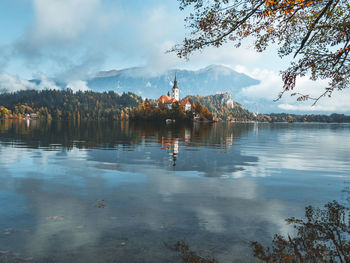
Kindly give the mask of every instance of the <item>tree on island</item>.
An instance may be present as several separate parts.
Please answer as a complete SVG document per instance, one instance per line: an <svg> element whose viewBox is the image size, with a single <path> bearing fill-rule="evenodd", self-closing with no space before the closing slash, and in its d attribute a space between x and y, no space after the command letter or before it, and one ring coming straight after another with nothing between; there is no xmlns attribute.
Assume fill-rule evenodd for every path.
<svg viewBox="0 0 350 263"><path fill-rule="evenodd" d="M294 93L290 95L298 95L298 101L311 99L317 101L324 96L330 96L334 90L341 90L350 86L350 56L350 0L247 0L243 1L235 0L217 0L213 1L195 0L179 0L181 10L190 6L194 7L191 13L185 20L192 30L189 38L185 38L182 45L176 45L171 51L177 52L178 56L188 58L191 53L209 46L219 47L230 40L238 47L245 38L255 39L255 49L259 52L264 51L269 44L276 42L279 46L278 53L280 57L293 55L294 59L291 63L290 67L282 72L283 88L278 98L282 97L284 93L294 89L296 84L296 78L309 75L312 80L329 79L329 84L319 97L314 98L307 94Z"/></svg>
<svg viewBox="0 0 350 263"><path fill-rule="evenodd" d="M169 109L166 104L161 102L155 102L150 100L146 100L137 107L138 108L133 108L130 115L130 119L134 120L155 121L159 121L163 122L167 119L172 119L178 121L178 122L191 121L195 120L195 116L198 117L196 120L205 121L212 121L213 117L208 108L202 105L199 100L194 104L190 100L191 106L191 110L185 110L185 106L180 103L181 102L176 101L172 103Z"/></svg>

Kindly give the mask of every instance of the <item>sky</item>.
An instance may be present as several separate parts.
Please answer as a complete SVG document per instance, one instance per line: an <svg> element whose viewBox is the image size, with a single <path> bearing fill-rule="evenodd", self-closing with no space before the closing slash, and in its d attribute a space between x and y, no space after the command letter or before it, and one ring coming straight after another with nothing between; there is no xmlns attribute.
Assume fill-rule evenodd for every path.
<svg viewBox="0 0 350 263"><path fill-rule="evenodd" d="M129 67L144 66L156 72L160 72L170 68L198 69L213 64L223 64L260 80L262 84L242 90L247 96L266 99L275 98L283 85L279 73L288 67L290 58L279 59L275 46L270 46L265 53L255 53L249 40L239 48L234 48L231 42L218 49L210 48L194 53L188 62L179 58L173 53L165 53L174 45L180 43L190 32L185 26L184 19L188 11L180 11L178 1L174 0L21 0L0 0L0 23L1 27L0 42L0 85L4 87L10 86L14 87L29 86L28 79L41 78L49 88L55 86L53 79L66 82L73 89L87 89L85 80L102 70L120 69ZM301 111L350 112L350 107L347 102L350 98L350 94L347 90L333 94L331 99L326 97L315 107L311 107L312 102L304 103L296 103L294 97L279 101L278 108L287 111ZM298 82L298 92L306 91L316 96L322 92L322 87L327 85L327 81L313 82L305 78Z"/></svg>

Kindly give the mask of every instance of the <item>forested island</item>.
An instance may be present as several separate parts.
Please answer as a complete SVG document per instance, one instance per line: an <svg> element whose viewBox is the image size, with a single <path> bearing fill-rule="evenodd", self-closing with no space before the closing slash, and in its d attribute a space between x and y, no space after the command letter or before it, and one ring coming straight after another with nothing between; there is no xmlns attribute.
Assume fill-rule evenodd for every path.
<svg viewBox="0 0 350 263"><path fill-rule="evenodd" d="M0 94L0 119L21 119L25 118L36 119L71 120L119 120L128 119L138 121L142 120L153 121L164 121L168 119L179 121L229 121L248 122L252 121L267 122L321 122L350 123L350 116L342 114L320 115L315 114L307 115L299 115L283 113L260 114L256 115L250 112L241 105L233 100L229 93L225 93L208 96L188 96L182 100L173 102L169 104L160 101L148 99L144 100L139 96L133 93L128 93L118 94L113 91L105 92L82 91L74 92L69 89L64 90L24 90L11 93L6 93Z"/></svg>
<svg viewBox="0 0 350 263"><path fill-rule="evenodd" d="M133 120L152 121L165 121L169 119L177 121L187 121L185 122L196 121L209 122L213 121L213 115L209 112L208 108L202 105L198 99L195 104L190 100L186 100L186 103L174 101L171 105L164 103L150 100L146 100L136 108L132 108L129 118ZM191 104L186 110L185 103Z"/></svg>

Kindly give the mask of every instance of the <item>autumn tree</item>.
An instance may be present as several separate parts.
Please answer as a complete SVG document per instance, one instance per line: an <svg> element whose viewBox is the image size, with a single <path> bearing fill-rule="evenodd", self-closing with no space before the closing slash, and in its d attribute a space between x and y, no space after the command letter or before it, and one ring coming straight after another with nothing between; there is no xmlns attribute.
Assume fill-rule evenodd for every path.
<svg viewBox="0 0 350 263"><path fill-rule="evenodd" d="M0 119L7 119L10 113L8 109L2 106L0 106Z"/></svg>
<svg viewBox="0 0 350 263"><path fill-rule="evenodd" d="M305 219L294 218L290 218L286 220L289 224L293 225L296 231L295 237L290 236L286 237L276 234L272 242L272 247L266 248L261 244L257 242L252 242L251 245L254 252L254 256L262 262L350 262L350 231L349 210L335 201L329 203L322 209L309 206L305 208Z"/></svg>
<svg viewBox="0 0 350 263"><path fill-rule="evenodd" d="M323 79L329 80L329 84L319 97L313 98L308 94L291 93L298 96L297 100L305 100L312 99L316 102L323 96L330 96L334 90L341 90L349 87L350 67L350 0L344 0L218 0L178 0L180 4L180 9L191 8L191 14L185 19L191 31L190 37L184 39L183 43L176 46L171 50L177 52L178 56L188 58L191 53L209 46L219 47L230 40L238 48L244 39L249 38L255 41L255 49L260 52L264 51L269 44L276 42L279 46L278 53L280 57L291 55L293 56L290 67L282 72L283 88L279 95L280 99L284 93L295 88L297 77L308 75L312 80Z"/></svg>

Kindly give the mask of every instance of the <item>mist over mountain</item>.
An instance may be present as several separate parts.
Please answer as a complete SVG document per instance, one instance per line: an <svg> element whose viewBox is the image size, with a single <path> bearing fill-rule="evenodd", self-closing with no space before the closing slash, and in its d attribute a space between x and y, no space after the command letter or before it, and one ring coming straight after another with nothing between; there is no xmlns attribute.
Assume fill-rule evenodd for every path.
<svg viewBox="0 0 350 263"><path fill-rule="evenodd" d="M87 79L65 81L51 78L41 73L36 74L33 79L27 80L4 73L0 75L0 93L10 93L22 90L58 90L70 88L74 92L79 90L84 91L90 90L98 92L111 91L121 94L124 92L131 92L144 98L155 99L168 92L171 92L175 75L176 75L180 92L180 98L199 95L204 96L227 93L231 95L233 100L238 103L251 112L258 113L280 113L285 112L297 114L328 114L336 112L349 114L346 96L342 99L343 107L338 107L334 100L333 105L328 105L329 102L325 100L324 105L318 105L315 107L305 104L296 103L295 97L291 97L285 96L282 101L273 102L277 97L281 83L278 76L274 77L273 81L269 80L268 72L254 75L259 79L255 79L245 74L237 72L230 67L222 65L212 65L199 70L193 70L175 69L167 70L160 74L149 68L141 67L127 68L119 70L102 71ZM341 93L345 94L346 90ZM350 96L349 91L347 96Z"/></svg>
<svg viewBox="0 0 350 263"><path fill-rule="evenodd" d="M241 73L235 71L229 67L221 65L212 65L202 69L193 71L176 69L168 70L161 74L152 74L152 72L148 72L146 68L130 68L122 70L115 70L100 72L95 77L88 80L88 87L94 91L105 91L112 90L119 93L126 92L132 92L142 97L155 99L171 90L174 78L176 76L180 90L180 97L184 97L190 95L212 95L218 92L229 92L235 99L235 94L239 93L241 89L250 86L259 84L259 81Z"/></svg>

